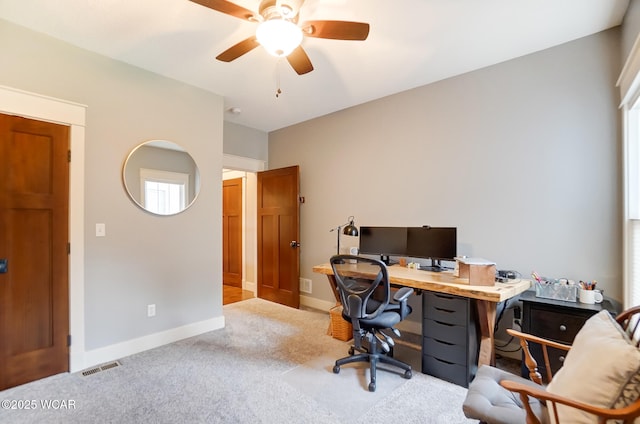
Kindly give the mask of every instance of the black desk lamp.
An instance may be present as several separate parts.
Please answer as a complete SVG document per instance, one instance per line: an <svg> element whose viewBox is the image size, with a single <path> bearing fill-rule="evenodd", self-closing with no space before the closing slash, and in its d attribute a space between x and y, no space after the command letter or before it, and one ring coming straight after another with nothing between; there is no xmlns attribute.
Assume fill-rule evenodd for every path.
<svg viewBox="0 0 640 424"><path fill-rule="evenodd" d="M342 224L339 226L330 230L330 232L335 231L337 232L337 254L340 254L340 230L344 227L342 233L345 235L354 236L358 236L358 230L354 223L354 216L350 216L348 219L348 223Z"/></svg>

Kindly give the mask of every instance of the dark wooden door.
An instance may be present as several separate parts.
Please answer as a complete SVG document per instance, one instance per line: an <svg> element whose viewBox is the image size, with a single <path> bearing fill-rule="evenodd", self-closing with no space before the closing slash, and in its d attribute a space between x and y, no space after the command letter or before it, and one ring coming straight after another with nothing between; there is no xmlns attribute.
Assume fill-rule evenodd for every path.
<svg viewBox="0 0 640 424"><path fill-rule="evenodd" d="M0 258L7 261L6 272L0 273L0 390L69 370L69 357L68 339L69 329L68 249L69 127L0 114Z"/></svg>
<svg viewBox="0 0 640 424"><path fill-rule="evenodd" d="M299 166L293 166L257 173L257 180L258 254L258 297L296 308L299 308L300 297L299 288Z"/></svg>
<svg viewBox="0 0 640 424"><path fill-rule="evenodd" d="M242 222L243 218L242 211L242 178L238 178L223 181L223 283L230 286L242 288Z"/></svg>

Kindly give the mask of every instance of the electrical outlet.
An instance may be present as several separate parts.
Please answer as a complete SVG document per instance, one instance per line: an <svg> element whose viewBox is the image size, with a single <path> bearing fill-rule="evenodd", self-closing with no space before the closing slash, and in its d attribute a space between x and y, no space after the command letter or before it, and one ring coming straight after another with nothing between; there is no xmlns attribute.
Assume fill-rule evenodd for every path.
<svg viewBox="0 0 640 424"><path fill-rule="evenodd" d="M519 331L522 331L521 320L514 317L512 325L512 329Z"/></svg>
<svg viewBox="0 0 640 424"><path fill-rule="evenodd" d="M300 291L306 293L312 293L312 279L300 278Z"/></svg>
<svg viewBox="0 0 640 424"><path fill-rule="evenodd" d="M150 317L154 317L156 314L156 305L154 304L151 304L147 305L147 316Z"/></svg>

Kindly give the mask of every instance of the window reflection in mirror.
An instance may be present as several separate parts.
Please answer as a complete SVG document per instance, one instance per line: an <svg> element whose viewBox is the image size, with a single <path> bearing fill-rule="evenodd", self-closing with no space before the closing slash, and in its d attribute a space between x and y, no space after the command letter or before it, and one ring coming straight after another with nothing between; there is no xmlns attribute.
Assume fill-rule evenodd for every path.
<svg viewBox="0 0 640 424"><path fill-rule="evenodd" d="M192 157L181 147L175 143L162 140L153 140L141 144L132 150L125 162L123 169L123 179L126 190L133 201L139 206L149 212L160 215L173 215L181 212L190 206L196 198L200 185L198 169Z"/></svg>

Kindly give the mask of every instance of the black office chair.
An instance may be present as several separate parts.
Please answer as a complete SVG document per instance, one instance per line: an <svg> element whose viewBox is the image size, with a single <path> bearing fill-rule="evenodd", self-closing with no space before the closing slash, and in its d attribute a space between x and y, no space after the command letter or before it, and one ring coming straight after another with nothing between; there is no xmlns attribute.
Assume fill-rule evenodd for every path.
<svg viewBox="0 0 640 424"><path fill-rule="evenodd" d="M356 362L369 362L371 379L368 388L373 393L376 388L376 370L378 362L390 364L404 370L404 378L410 379L412 375L411 366L392 357L394 342L392 334L399 337L401 333L394 327L411 313L411 308L406 301L413 291L410 287L403 287L392 294L386 265L381 261L353 255L334 255L330 260L338 291L343 307L342 317L352 323L354 344L349 350L349 356L336 361L332 372L339 373L341 365ZM361 352L355 355L355 351Z"/></svg>

